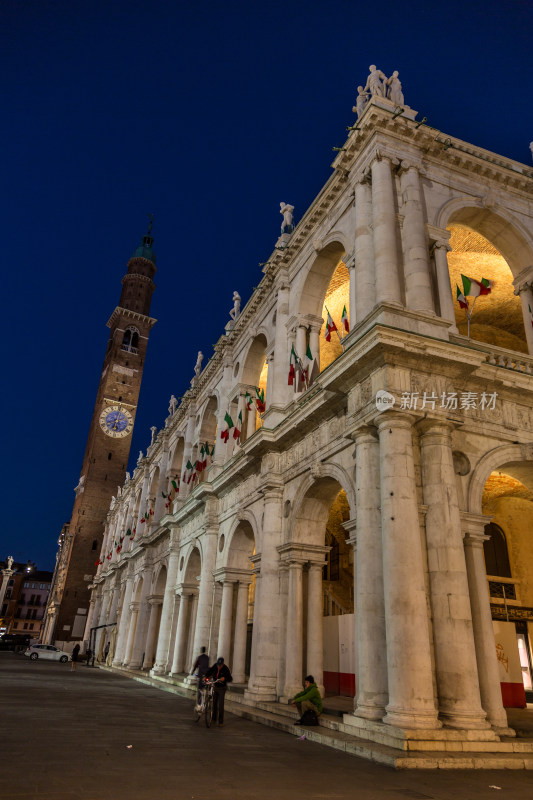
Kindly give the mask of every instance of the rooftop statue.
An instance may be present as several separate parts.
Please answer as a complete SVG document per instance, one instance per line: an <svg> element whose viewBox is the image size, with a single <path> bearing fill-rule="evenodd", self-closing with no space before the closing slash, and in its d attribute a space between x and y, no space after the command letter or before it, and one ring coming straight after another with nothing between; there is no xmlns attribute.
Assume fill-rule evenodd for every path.
<svg viewBox="0 0 533 800"><path fill-rule="evenodd" d="M375 65L371 65L369 68L370 72L364 90L369 92L371 96L386 97L387 87L387 78L383 72L377 69Z"/></svg>
<svg viewBox="0 0 533 800"><path fill-rule="evenodd" d="M152 426L150 429L151 433L151 445L153 445L157 431L157 427L156 426Z"/></svg>
<svg viewBox="0 0 533 800"><path fill-rule="evenodd" d="M357 118L360 119L368 103L369 98L369 94L364 90L362 86L357 86L358 96L355 105L352 110L357 114Z"/></svg>
<svg viewBox="0 0 533 800"><path fill-rule="evenodd" d="M391 77L386 81L387 87L387 96L396 106L404 106L404 96L402 92L402 86L398 76L398 71L394 71Z"/></svg>
<svg viewBox="0 0 533 800"><path fill-rule="evenodd" d="M176 410L178 402L176 397L172 394L169 403L169 408L168 410L170 415L174 414Z"/></svg>
<svg viewBox="0 0 533 800"><path fill-rule="evenodd" d="M200 374L202 362L204 357L202 352L200 351L199 351L197 356L197 360L194 368L195 376L198 378ZM239 298L239 308L240 306L240 296ZM234 293L234 298L233 298L235 301L235 294L237 293ZM231 310L230 312L230 317L231 315Z"/></svg>
<svg viewBox="0 0 533 800"><path fill-rule="evenodd" d="M230 312L230 316L233 321L236 320L240 313L241 298L237 291L234 291L233 296L234 305ZM196 367L195 370L196 373ZM203 359L203 354L202 357Z"/></svg>
<svg viewBox="0 0 533 800"><path fill-rule="evenodd" d="M7 560L6 561L7 565L7 569L10 570L12 569L13 560L14 560L12 556L8 556Z"/></svg>
<svg viewBox="0 0 533 800"><path fill-rule="evenodd" d="M294 229L293 216L294 206L281 202L280 205L280 212L283 217L283 222L281 228L281 233L292 233Z"/></svg>
<svg viewBox="0 0 533 800"><path fill-rule="evenodd" d="M143 459L144 458L142 449L140 452L139 450L139 457L138 455L137 465L139 465Z"/></svg>

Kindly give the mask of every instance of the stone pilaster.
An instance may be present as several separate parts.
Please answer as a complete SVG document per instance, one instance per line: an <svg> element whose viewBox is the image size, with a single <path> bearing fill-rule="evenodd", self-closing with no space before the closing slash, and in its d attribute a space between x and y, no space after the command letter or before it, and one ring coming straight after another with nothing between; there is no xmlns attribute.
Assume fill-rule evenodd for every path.
<svg viewBox="0 0 533 800"><path fill-rule="evenodd" d="M307 595L308 606L307 615L307 673L313 675L318 688L323 696L325 692L323 678L323 605L322 576L324 564L323 560L317 563L313 562L309 564Z"/></svg>
<svg viewBox="0 0 533 800"><path fill-rule="evenodd" d="M303 657L302 640L303 618L303 561L291 560L289 564L289 580L288 603L286 611L287 615L287 631L285 661L285 679L284 696L291 698L302 689L302 669Z"/></svg>
<svg viewBox="0 0 533 800"><path fill-rule="evenodd" d="M377 303L393 303L401 305L401 292L399 270L395 192L391 168L391 162L389 158L384 157L375 159L372 165L372 212L374 255L374 268Z"/></svg>
<svg viewBox="0 0 533 800"><path fill-rule="evenodd" d="M126 580L122 610L118 627L117 642L113 661L113 665L118 666L122 664L124 659L126 645L130 619L130 609L133 587L133 578L128 576Z"/></svg>
<svg viewBox="0 0 533 800"><path fill-rule="evenodd" d="M138 613L139 609L139 602L132 602L129 606L129 612L128 629L124 660L124 666L128 666L131 659L137 626Z"/></svg>
<svg viewBox="0 0 533 800"><path fill-rule="evenodd" d="M520 286L515 292L520 298L526 338L529 354L533 356L533 292L531 284L527 283Z"/></svg>
<svg viewBox="0 0 533 800"><path fill-rule="evenodd" d="M355 530L350 541L355 546L357 539L357 553L355 559L355 593L357 613L357 659L356 678L357 696L356 715L367 719L378 720L383 718L388 698L387 661L383 575L383 553L382 549L379 444L376 428L365 427L354 434L356 445L356 489L357 533L355 541Z"/></svg>
<svg viewBox="0 0 533 800"><path fill-rule="evenodd" d="M151 669L155 655L157 630L160 619L160 614L162 606L162 600L159 598L148 598L149 610L149 619L142 669Z"/></svg>
<svg viewBox="0 0 533 800"><path fill-rule="evenodd" d="M440 316L451 323L450 327L450 331L457 333L458 331L455 320L455 315L447 255L451 248L447 241L443 240L437 240L433 246L433 257L434 257L440 308Z"/></svg>
<svg viewBox="0 0 533 800"><path fill-rule="evenodd" d="M233 678L235 683L244 683L245 679L245 669L246 651L247 631L249 583L239 581L237 591L237 600L235 620L235 626L233 656L232 670Z"/></svg>
<svg viewBox="0 0 533 800"><path fill-rule="evenodd" d="M127 663L128 667L132 669L139 669L142 665L142 655L145 650L148 619L150 609L148 601L148 597L151 592L152 568L146 568L143 573L143 581L138 608L137 622L134 642L131 655Z"/></svg>
<svg viewBox="0 0 533 800"><path fill-rule="evenodd" d="M438 702L440 718L447 726L468 729L489 727L481 706L466 568L452 452L452 425L444 421L427 419L419 423L423 499L427 509L425 520L431 606L432 610Z"/></svg>
<svg viewBox="0 0 533 800"><path fill-rule="evenodd" d="M231 656L231 638L232 624L233 594L234 582L225 578L222 584L222 594L217 655L223 657L229 664Z"/></svg>
<svg viewBox="0 0 533 800"><path fill-rule="evenodd" d="M171 669L171 675L179 674L184 671L185 667L187 652L187 637L188 629L187 625L189 618L189 609L193 595L188 589L182 588L180 592L180 598L174 651Z"/></svg>
<svg viewBox="0 0 533 800"><path fill-rule="evenodd" d="M215 567L218 530L218 525L209 525L202 537L202 559L201 572L195 630L194 635L193 653L198 654L203 646L208 646L210 631L214 583L213 572Z"/></svg>
<svg viewBox="0 0 533 800"><path fill-rule="evenodd" d="M361 176L355 187L355 271L354 290L355 300L353 311L353 319L359 323L373 308L376 302L376 292L374 270L374 251L372 221L372 196L369 176ZM352 329L355 323L351 322Z"/></svg>
<svg viewBox="0 0 533 800"><path fill-rule="evenodd" d="M434 303L430 277L428 240L426 231L423 204L423 194L420 181L419 171L416 165L403 161L400 177L400 186L403 199L403 206L402 210L404 215L402 232L403 236L405 288L406 294L406 304L408 308L418 311L434 313Z"/></svg>
<svg viewBox="0 0 533 800"><path fill-rule="evenodd" d="M377 418L380 446L381 504L383 548L383 569L389 699L386 709L385 723L402 728L439 728L434 696L428 614L418 510L412 440L412 419L407 415L395 412L387 412Z"/></svg>

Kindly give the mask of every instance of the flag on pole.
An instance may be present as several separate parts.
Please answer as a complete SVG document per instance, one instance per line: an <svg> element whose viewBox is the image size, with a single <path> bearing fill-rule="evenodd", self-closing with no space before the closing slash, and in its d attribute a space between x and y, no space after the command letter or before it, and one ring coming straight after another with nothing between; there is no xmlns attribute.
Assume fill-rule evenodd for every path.
<svg viewBox="0 0 533 800"><path fill-rule="evenodd" d="M253 406L253 399L251 395L250 395L248 391L246 391L245 396L245 401L246 407L248 411L252 410Z"/></svg>
<svg viewBox="0 0 533 800"><path fill-rule="evenodd" d="M318 372L318 366L316 360L313 355L309 345L306 352L306 363L305 370L306 368L308 386L310 386L314 380Z"/></svg>
<svg viewBox="0 0 533 800"><path fill-rule="evenodd" d="M469 306L468 300L466 298L461 291L458 285L457 284L456 290L457 288L457 300L461 308L468 310Z"/></svg>
<svg viewBox="0 0 533 800"><path fill-rule="evenodd" d="M292 386L294 382L295 374L295 366L297 362L298 358L294 349L294 344L291 349L290 358L290 364L288 378L288 385Z"/></svg>
<svg viewBox="0 0 533 800"><path fill-rule="evenodd" d="M350 330L348 316L346 306L344 306L343 309L341 320L341 325L348 334Z"/></svg>
<svg viewBox="0 0 533 800"><path fill-rule="evenodd" d="M239 411L239 414L234 428L233 437L236 441L240 437L242 428L242 411Z"/></svg>
<svg viewBox="0 0 533 800"><path fill-rule="evenodd" d="M533 313L532 309L530 305L528 305L530 316L530 321L533 328Z"/></svg>
<svg viewBox="0 0 533 800"><path fill-rule="evenodd" d="M199 456L200 456L196 463L196 469L199 474L203 471L204 467L205 449L203 443L200 449Z"/></svg>
<svg viewBox="0 0 533 800"><path fill-rule="evenodd" d="M332 318L328 310L327 315L326 328L325 333L325 337L326 341L331 342L331 333L338 330L335 323Z"/></svg>
<svg viewBox="0 0 533 800"><path fill-rule="evenodd" d="M189 459L187 462L184 473L183 477L183 481L189 484L191 479L193 467Z"/></svg>
<svg viewBox="0 0 533 800"><path fill-rule="evenodd" d="M259 414L264 414L266 406L265 403L264 389L260 389L256 386L256 404Z"/></svg>
<svg viewBox="0 0 533 800"><path fill-rule="evenodd" d="M176 480L171 480L171 483L172 487L176 493L176 494L179 493L179 486L178 479L174 479Z"/></svg>
<svg viewBox="0 0 533 800"><path fill-rule="evenodd" d="M220 438L227 443L229 436L229 432L234 426L233 420L230 415L226 412L225 416L224 421L226 427L221 430Z"/></svg>
<svg viewBox="0 0 533 800"><path fill-rule="evenodd" d="M492 283L489 279L482 278L481 281L462 275L461 275L463 286L463 291L465 296L477 297L489 294L492 288Z"/></svg>

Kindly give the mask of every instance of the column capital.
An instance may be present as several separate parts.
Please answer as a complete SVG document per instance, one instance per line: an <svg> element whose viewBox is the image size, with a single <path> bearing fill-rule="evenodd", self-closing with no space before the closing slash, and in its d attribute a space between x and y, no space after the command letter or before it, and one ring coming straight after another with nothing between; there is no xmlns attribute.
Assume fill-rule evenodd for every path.
<svg viewBox="0 0 533 800"><path fill-rule="evenodd" d="M374 425L365 424L350 432L349 435L356 444L369 443L378 442L378 428Z"/></svg>
<svg viewBox="0 0 533 800"><path fill-rule="evenodd" d="M235 583L242 582L246 579L249 584L251 581L251 570L239 569L235 568L224 567L217 569L213 572L213 576L216 581L222 583Z"/></svg>
<svg viewBox="0 0 533 800"><path fill-rule="evenodd" d="M331 547L306 544L295 542L292 542L280 545L276 548L280 556L281 564L300 564L302 565L307 563L324 565L327 554L331 549Z"/></svg>
<svg viewBox="0 0 533 800"><path fill-rule="evenodd" d="M462 511L460 512L461 522L461 527L464 540L469 533L472 537L477 536L484 536L484 527L492 521L493 517L481 514L476 514Z"/></svg>
<svg viewBox="0 0 533 800"><path fill-rule="evenodd" d="M418 418L413 415L402 412L391 410L389 410L382 413L373 420L374 423L377 427L380 434L386 427L393 428L406 428L411 429Z"/></svg>
<svg viewBox="0 0 533 800"><path fill-rule="evenodd" d="M421 162L414 161L407 159L403 159L400 163L397 170L397 174L401 176L411 170L415 171L418 174L420 174L422 170L422 166Z"/></svg>
<svg viewBox="0 0 533 800"><path fill-rule="evenodd" d="M415 423L415 428L420 432L422 440L426 440L433 435L445 438L451 441L451 433L458 427L455 423L443 418L436 418L426 417L426 418L419 420Z"/></svg>

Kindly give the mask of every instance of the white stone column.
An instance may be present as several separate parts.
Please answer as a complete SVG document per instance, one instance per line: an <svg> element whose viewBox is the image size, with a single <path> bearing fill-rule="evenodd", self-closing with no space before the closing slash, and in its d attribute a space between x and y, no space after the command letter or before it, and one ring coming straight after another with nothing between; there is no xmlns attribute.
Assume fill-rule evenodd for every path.
<svg viewBox="0 0 533 800"><path fill-rule="evenodd" d="M441 317L442 318L451 322L450 331L456 333L458 332L455 320L455 313L447 257L447 253L452 249L447 241L441 240L435 242L433 249L433 254L435 265Z"/></svg>
<svg viewBox="0 0 533 800"><path fill-rule="evenodd" d="M322 696L325 692L323 677L323 607L322 574L324 565L323 561L319 563L310 563L308 574L308 602L307 625L307 673L312 675Z"/></svg>
<svg viewBox="0 0 533 800"><path fill-rule="evenodd" d="M138 512L135 526L138 535L142 537L143 529L140 523L146 512L146 504L149 488L149 477L148 468L145 464L144 468L144 475Z"/></svg>
<svg viewBox="0 0 533 800"><path fill-rule="evenodd" d="M148 597L151 592L152 569L150 568L143 572L143 582L138 609L136 632L131 655L128 661L128 667L132 669L137 669L141 667L146 646L146 637L149 614L150 609L148 601Z"/></svg>
<svg viewBox="0 0 533 800"><path fill-rule="evenodd" d="M131 659L134 641L137 627L137 623L139 606L139 602L131 602L129 609L130 609L128 631L124 660L124 666L128 666Z"/></svg>
<svg viewBox="0 0 533 800"><path fill-rule="evenodd" d="M218 526L214 526L205 530L201 540L202 560L200 581L194 638L193 651L196 654L200 652L202 646L208 645L211 622L214 581L213 572L215 567Z"/></svg>
<svg viewBox="0 0 533 800"><path fill-rule="evenodd" d="M231 642L232 622L233 600L233 592L234 582L224 578L223 582L219 630L217 654L225 659L225 663L231 663Z"/></svg>
<svg viewBox="0 0 533 800"><path fill-rule="evenodd" d="M255 389L250 386L246 389L252 398L253 402L252 408L247 411L246 426L247 424L246 433L246 437L247 439L253 435L256 431L257 415L256 407L255 402Z"/></svg>
<svg viewBox="0 0 533 800"><path fill-rule="evenodd" d="M387 412L377 417L380 445L381 502L383 552L384 605L385 609L389 698L383 722L402 728L440 728L435 707L428 612L418 510L412 442L412 421L409 416L396 412Z"/></svg>
<svg viewBox="0 0 533 800"><path fill-rule="evenodd" d="M239 581L237 591L237 597L233 654L232 671L233 679L235 683L244 683L245 679L245 666L246 654L247 632L249 583Z"/></svg>
<svg viewBox="0 0 533 800"><path fill-rule="evenodd" d="M318 321L310 323L309 336L309 345L312 355L316 362L318 372L320 372L320 332L323 322L322 318L313 318ZM310 374L309 378L311 378Z"/></svg>
<svg viewBox="0 0 533 800"><path fill-rule="evenodd" d="M187 639L188 628L187 627L189 607L191 599L193 595L188 594L183 591L180 597L174 654L171 670L171 675L179 674L184 671L186 659Z"/></svg>
<svg viewBox="0 0 533 800"><path fill-rule="evenodd" d="M372 196L369 175L361 176L355 187L355 245L354 252L355 260L354 299L350 301L351 327L366 317L376 304L376 293L374 269L374 249L372 225ZM352 282L350 274L350 290Z"/></svg>
<svg viewBox="0 0 533 800"><path fill-rule="evenodd" d="M525 332L529 355L533 355L533 292L530 284L526 284L514 291L520 295Z"/></svg>
<svg viewBox="0 0 533 800"><path fill-rule="evenodd" d="M470 529L464 537L465 554L473 622L473 629L482 706L486 713L489 721L498 735L514 735L514 731L508 728L507 714L503 706L499 672L486 575L483 550L483 543L488 537L483 534L485 520L480 523L467 525Z"/></svg>
<svg viewBox="0 0 533 800"><path fill-rule="evenodd" d="M250 680L245 695L251 699L275 700L278 663L279 631L279 579L278 575L279 557L277 547L281 542L281 531L283 487L275 485L264 487L264 511L261 538L261 553L254 557L256 562L260 561L260 572L257 577L254 613L251 670ZM275 469L275 458L271 453L263 458L262 473L264 479Z"/></svg>
<svg viewBox="0 0 533 800"><path fill-rule="evenodd" d="M376 428L366 427L356 432L356 499L357 521L357 550L355 578L357 649L357 662L356 675L357 701L355 715L372 720L383 719L388 698L387 661L383 574L383 556L381 526L381 511L379 445ZM355 549L355 535L351 541Z"/></svg>
<svg viewBox="0 0 533 800"><path fill-rule="evenodd" d="M93 621L95 617L95 612L97 593L97 588L94 588L91 593L89 608L85 630L84 635L84 640L89 640L90 630L93 625ZM46 641L47 635L47 631L43 631L42 639L44 643L50 643Z"/></svg>
<svg viewBox="0 0 533 800"><path fill-rule="evenodd" d="M303 362L307 348L307 327L303 324L299 323L296 330L296 344L295 349L298 356Z"/></svg>
<svg viewBox="0 0 533 800"><path fill-rule="evenodd" d="M130 606L133 588L133 578L127 576L125 586L124 597L122 605L122 609L118 626L116 647L112 665L117 666L123 664L130 619Z"/></svg>
<svg viewBox="0 0 533 800"><path fill-rule="evenodd" d="M414 310L430 313L434 313L434 303L430 277L429 251L424 212L424 198L417 166L407 162L402 162L402 170L400 176L400 185L403 201L403 226L404 274L405 280L406 302L407 307Z"/></svg>
<svg viewBox="0 0 533 800"><path fill-rule="evenodd" d="M142 666L142 669L151 669L155 653L156 639L159 616L162 605L162 601L151 597L148 601L149 607L149 616L148 629L146 639L144 658Z"/></svg>
<svg viewBox="0 0 533 800"><path fill-rule="evenodd" d="M481 706L466 568L453 462L451 433L454 426L444 421L427 419L419 423L422 482L424 503L427 507L426 518L426 535L438 699L440 718L447 726L466 729L490 727Z"/></svg>
<svg viewBox="0 0 533 800"><path fill-rule="evenodd" d="M175 586L179 562L179 549L171 549L169 558L165 591L161 615L161 621L157 645L156 660L152 672L155 675L160 675L165 673L167 664L169 659L169 649L175 597ZM177 542L174 542L171 547L177 547Z"/></svg>
<svg viewBox="0 0 533 800"><path fill-rule="evenodd" d="M287 378L289 366L289 351L287 345L286 325L289 308L289 288L288 275L286 271L278 272L279 287L277 291L276 314L274 346L274 358L272 371L269 370L270 408L277 407L284 407L290 400L289 388L287 382ZM255 414L254 416L254 432L255 430Z"/></svg>
<svg viewBox="0 0 533 800"><path fill-rule="evenodd" d="M288 603L286 611L287 617L287 629L285 662L286 663L284 697L291 698L302 689L303 673L303 565L301 561L291 560L289 564L289 586ZM312 624L316 623L313 618Z"/></svg>
<svg viewBox="0 0 533 800"><path fill-rule="evenodd" d="M401 304L401 292L399 271L396 207L395 202L395 189L391 169L391 162L389 158L383 157L375 160L372 165L372 212L374 255L374 268L377 303L392 303Z"/></svg>
<svg viewBox="0 0 533 800"><path fill-rule="evenodd" d="M107 621L108 623L117 622L117 610L120 594L121 589L120 584L114 586L112 592L112 597L111 602L110 609Z"/></svg>

